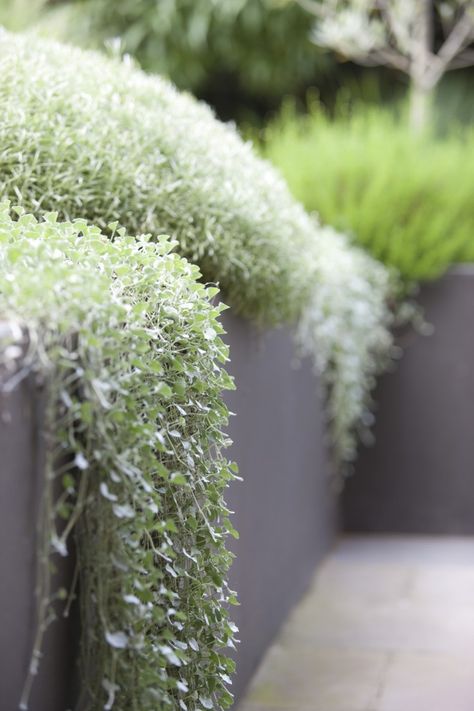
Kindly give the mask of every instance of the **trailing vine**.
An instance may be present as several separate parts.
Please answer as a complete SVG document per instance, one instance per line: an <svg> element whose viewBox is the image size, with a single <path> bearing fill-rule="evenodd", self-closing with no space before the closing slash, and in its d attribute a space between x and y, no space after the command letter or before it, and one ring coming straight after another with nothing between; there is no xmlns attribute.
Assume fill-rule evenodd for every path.
<svg viewBox="0 0 474 711"><path fill-rule="evenodd" d="M393 275L362 250L349 245L346 238L329 227L324 227L321 243L306 256L315 273L314 286L299 320L296 332L296 342L301 352L312 359L326 386L327 400L327 414L330 424L334 456L338 471L345 472L348 464L356 460L358 440L371 441L371 428L373 421L371 393L376 383L376 377L388 367L396 352L389 326L403 319L391 310L388 297L396 293L396 281Z"/></svg>
<svg viewBox="0 0 474 711"><path fill-rule="evenodd" d="M199 269L171 251L175 244L164 236L152 243L148 235L134 239L110 224L113 241L82 220L61 223L53 212L40 221L18 209L18 220L11 217L8 202L0 205L0 312L6 321L16 325L1 350L6 373L14 360L16 379L32 371L47 379L49 394L46 433L48 448L42 516L44 539L40 545L40 625L21 708L28 708L28 691L37 672L42 634L51 616L53 600L67 598L67 591L52 589L49 561L68 555L73 545L77 552L82 624L81 650L82 709L124 711L217 709L229 706L233 698L227 689L234 665L224 651L234 644L235 627L228 618L228 605L236 601L225 580L232 555L224 548L227 533L235 535L222 494L237 470L221 454L229 439L222 432L229 415L220 393L233 385L223 366L229 356L217 318L224 306L210 303L217 290L199 283ZM18 366L18 333L25 334L25 349Z"/></svg>

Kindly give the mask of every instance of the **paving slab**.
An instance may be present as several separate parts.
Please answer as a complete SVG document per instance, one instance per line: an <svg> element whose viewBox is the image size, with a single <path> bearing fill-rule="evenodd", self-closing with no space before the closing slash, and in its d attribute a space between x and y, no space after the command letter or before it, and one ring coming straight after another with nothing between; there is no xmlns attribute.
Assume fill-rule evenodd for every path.
<svg viewBox="0 0 474 711"><path fill-rule="evenodd" d="M313 708L315 687L319 690L318 703L322 709L327 708L336 711L347 711L349 698L352 708L364 711L372 698L373 690L386 666L386 655L363 651L320 649L313 647L302 647L285 644L274 646L261 670L251 695L251 702L277 708L287 708L292 709Z"/></svg>
<svg viewBox="0 0 474 711"><path fill-rule="evenodd" d="M468 658L451 655L425 655L400 654L395 655L387 671L384 685L377 702L377 711L432 711L474 711L474 683L472 662Z"/></svg>
<svg viewBox="0 0 474 711"><path fill-rule="evenodd" d="M258 671L246 697L239 705L238 711L474 711L474 676L472 662L474 655L474 538L450 538L415 536L350 536L342 540L320 569L309 592L292 614Z"/></svg>

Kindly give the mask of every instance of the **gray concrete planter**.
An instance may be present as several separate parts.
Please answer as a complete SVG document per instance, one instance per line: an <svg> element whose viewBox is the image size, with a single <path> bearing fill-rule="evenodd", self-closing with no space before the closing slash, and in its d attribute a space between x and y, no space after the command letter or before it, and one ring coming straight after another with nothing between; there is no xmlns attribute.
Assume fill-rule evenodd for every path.
<svg viewBox="0 0 474 711"><path fill-rule="evenodd" d="M35 587L37 559L37 523L42 489L44 444L41 434L44 411L44 397L33 376L23 380L11 394L0 393L0 557L2 568L0 579L0 709L7 711L17 711L26 678L36 629L36 610ZM31 693L29 707L33 711L64 711L71 707L75 689L74 664L77 645L76 617L74 613L67 619L61 618L49 626L45 634L43 647L44 653ZM72 560L68 558L54 578L55 589L68 584L72 576Z"/></svg>
<svg viewBox="0 0 474 711"><path fill-rule="evenodd" d="M304 593L318 564L331 546L337 527L336 500L331 490L320 385L307 362L298 368L293 368L294 350L291 335L285 330L262 332L227 313L224 321L231 350L230 371L236 380L237 390L228 397L229 408L237 415L231 420L230 435L235 442L229 454L239 463L244 482L232 485L229 497L230 507L235 511L234 524L241 534L233 548L237 556L231 571L231 584L238 592L241 606L233 609L234 619L239 627L241 643L237 654L237 675L233 690L238 698L250 679L265 651L277 633L292 607Z"/></svg>
<svg viewBox="0 0 474 711"><path fill-rule="evenodd" d="M395 371L382 378L376 393L377 407L374 446L361 451L354 475L347 483L343 499L345 527L351 531L407 532L418 533L474 534L474 266L467 265L455 268L437 282L423 287L419 297L427 319L435 328L432 336L422 336L411 332L402 337L403 357Z"/></svg>
<svg viewBox="0 0 474 711"><path fill-rule="evenodd" d="M330 546L336 530L336 508L330 485L330 474L326 456L323 415L318 394L318 382L307 363L297 370L291 366L294 355L291 336L284 330L261 333L243 321L226 313L225 323L232 352L230 370L236 379L238 388L228 399L231 410L237 414L231 419L230 434L235 443L229 455L239 463L244 482L232 485L228 498L240 536L234 547L237 557L231 573L231 586L239 592L241 606L233 610L242 641L237 652L238 673L233 687L237 697L241 694L266 649L275 636L291 608L304 592L317 565ZM0 709L8 711L16 710L28 666L35 627L36 522L42 486L44 444L41 438L44 399L33 379L25 379L11 395L0 396L0 556L3 574L0 578L0 608L2 615L0 634ZM73 618L54 623L47 634L45 652L31 698L31 711L62 711L73 707L75 665L78 631ZM63 571L65 588L72 571L66 567Z"/></svg>

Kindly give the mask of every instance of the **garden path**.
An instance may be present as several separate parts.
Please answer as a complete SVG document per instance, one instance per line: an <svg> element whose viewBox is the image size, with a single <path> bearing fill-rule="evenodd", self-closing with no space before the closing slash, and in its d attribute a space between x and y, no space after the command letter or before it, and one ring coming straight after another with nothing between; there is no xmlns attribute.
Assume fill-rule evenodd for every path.
<svg viewBox="0 0 474 711"><path fill-rule="evenodd" d="M351 536L343 538L317 574L311 590L292 614L279 637L267 655L246 697L238 707L238 711L474 711L474 539L464 538L389 536Z"/></svg>

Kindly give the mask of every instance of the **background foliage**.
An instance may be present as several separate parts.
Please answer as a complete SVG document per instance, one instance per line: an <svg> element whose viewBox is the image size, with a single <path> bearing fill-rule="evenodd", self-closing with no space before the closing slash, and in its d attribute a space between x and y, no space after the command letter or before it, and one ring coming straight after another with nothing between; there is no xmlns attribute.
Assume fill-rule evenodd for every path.
<svg viewBox="0 0 474 711"><path fill-rule="evenodd" d="M20 368L20 378L32 370L49 380L49 407L47 433L49 444L44 497L40 637L53 599L67 594L50 589L49 556L67 555L70 535L75 530L82 611L82 657L84 708L146 711L158 708L207 709L227 707L232 699L226 689L234 663L225 656L225 648L233 645L234 626L228 620L227 603L235 600L225 581L231 558L224 545L228 531L234 533L222 495L234 473L220 451L228 442L222 431L228 414L220 393L233 385L223 368L229 352L220 337L219 308L208 303L216 291L198 283L199 270L170 251L172 244L165 237L152 244L147 236L136 240L119 231L112 242L84 221L57 223L55 213L38 222L28 213L13 221L5 203L0 208L0 309L4 318L20 324L27 340L26 357L18 361L17 344L3 344L4 368ZM39 637L33 657L32 673L38 664L41 646ZM56 480L61 480L63 493L55 498Z"/></svg>
<svg viewBox="0 0 474 711"><path fill-rule="evenodd" d="M298 5L274 0L167 0L158 3L153 0L78 0L57 5L48 11L43 20L43 29L53 30L61 38L71 39L84 46L99 47L111 38L120 37L124 50L134 56L145 70L167 75L181 88L189 89L196 93L215 97L223 109L224 97L217 96L223 89L229 103L235 105L235 98L230 94L242 95L262 106L289 91L294 93L307 86L318 72L329 69L331 63L315 50L309 39L311 19Z"/></svg>
<svg viewBox="0 0 474 711"><path fill-rule="evenodd" d="M186 89L209 102L221 118L260 123L269 112L277 110L286 94L303 100L308 87L317 87L325 102L331 106L340 88L348 86L355 95L377 100L381 95L388 99L403 92L403 85L397 77L392 81L384 70L360 71L359 67L318 49L310 40L313 18L291 0L111 0L0 0L0 23L13 30L31 28L47 37L70 41L83 47L129 53L147 71L166 75L182 89Z"/></svg>
<svg viewBox="0 0 474 711"><path fill-rule="evenodd" d="M4 26L10 30L20 31L30 26L40 18L45 6L45 0L0 0L0 25Z"/></svg>
<svg viewBox="0 0 474 711"><path fill-rule="evenodd" d="M471 195L474 182L474 135L472 130L452 130L443 137L435 137L430 133L415 137L403 121L386 110L357 107L347 112L342 110L336 120L330 120L316 104L308 115L298 117L290 108L265 132L263 152L282 172L296 198L302 201L307 210L317 210L323 221L349 233L355 241L383 262L396 268L408 283L437 277L453 262L474 261L474 208Z"/></svg>
<svg viewBox="0 0 474 711"><path fill-rule="evenodd" d="M409 84L402 74L383 67L363 68L332 52L320 50L311 40L314 18L293 0L106 0L0 0L0 23L13 30L31 28L46 36L70 41L83 46L130 53L147 71L165 74L181 88L188 89L211 104L222 118L261 124L268 114L277 110L285 96L292 96L303 104L307 88L316 89L326 107L332 110L341 90L355 98L374 103L392 103L405 95ZM444 125L452 119L472 121L472 87L474 73L462 69L454 73L439 86L436 116Z"/></svg>

